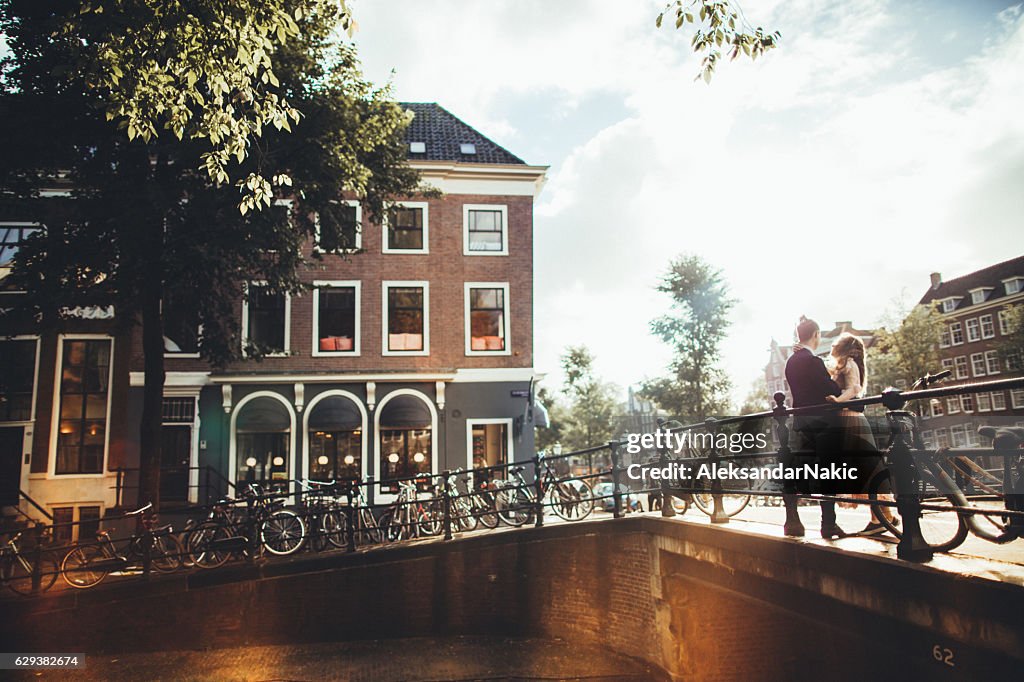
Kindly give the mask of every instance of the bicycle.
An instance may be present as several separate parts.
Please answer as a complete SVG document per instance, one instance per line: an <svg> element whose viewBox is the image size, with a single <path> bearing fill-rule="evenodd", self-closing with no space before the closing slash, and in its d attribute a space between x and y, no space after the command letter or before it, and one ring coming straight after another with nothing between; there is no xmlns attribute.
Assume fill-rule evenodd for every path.
<svg viewBox="0 0 1024 682"><path fill-rule="evenodd" d="M441 500L433 496L430 501L431 509L417 499L417 481L429 477L429 475L422 475L413 480L397 482L399 493L397 499L382 515L379 521L384 539L388 542L411 539L421 535L432 536L440 534L443 528L443 508L439 507Z"/></svg>
<svg viewBox="0 0 1024 682"><path fill-rule="evenodd" d="M148 504L141 508L127 513L126 517L134 516L136 520L136 530L129 539L123 553L118 551L108 529L96 531L96 542L77 546L66 554L61 564L61 574L68 585L77 589L87 589L99 584L111 573L140 569L145 570L147 562L158 573L169 573L181 567L184 551L170 524L155 528L155 518L144 514L153 506Z"/></svg>
<svg viewBox="0 0 1024 682"><path fill-rule="evenodd" d="M333 480L329 482L323 482L311 480L298 480L296 481L307 493L305 497L305 515L308 520L303 529L309 533L302 536L295 551L299 549L309 540L310 547L317 552L323 551L330 544L337 548L344 548L346 544L347 520L344 511L335 498L329 497L328 493L336 488L336 484Z"/></svg>
<svg viewBox="0 0 1024 682"><path fill-rule="evenodd" d="M579 479L559 479L548 462L539 457L543 466L540 484L542 505L550 507L555 514L566 521L575 521L584 519L593 511L594 505L593 491L586 481ZM536 498L533 484L527 482L523 476L524 467L520 465L509 468L510 480L497 483L494 508L502 521L511 526L521 526L532 518L535 510Z"/></svg>
<svg viewBox="0 0 1024 682"><path fill-rule="evenodd" d="M947 447L930 453L926 450L917 426L917 415L907 410L890 410L887 415L891 431L890 441L883 452L889 461L893 452L898 451L909 458L913 479L913 492L922 504L935 505L947 501L955 507L973 507L971 501L942 465L948 463L961 475L965 475L1005 504L1016 497L1024 486L1024 457L1019 456L1012 463L1010 457L1004 457L1003 492L999 493L983 480L977 466L965 455L950 455ZM921 509L919 525L923 542L932 551L949 551L959 546L971 534L997 544L1003 544L1024 536L1021 524L1013 522L1008 518L951 509ZM883 497L901 493L889 466L872 476L868 494L875 516L888 531L898 538L902 538L903 531L879 502ZM1008 445L1019 448L1024 441L1024 430L981 427L978 433L993 438L999 436L1009 441ZM927 374L916 381L910 390L919 390L948 377L952 372L945 370L936 374ZM979 516L994 527L995 531L982 526Z"/></svg>
<svg viewBox="0 0 1024 682"><path fill-rule="evenodd" d="M22 530L11 537L0 550L0 580L12 591L25 597L49 590L56 581L59 571L58 564L51 551L23 553L18 545L18 540L24 535ZM33 580L38 568L39 577L38 590L33 588ZM36 556L40 560L37 567Z"/></svg>

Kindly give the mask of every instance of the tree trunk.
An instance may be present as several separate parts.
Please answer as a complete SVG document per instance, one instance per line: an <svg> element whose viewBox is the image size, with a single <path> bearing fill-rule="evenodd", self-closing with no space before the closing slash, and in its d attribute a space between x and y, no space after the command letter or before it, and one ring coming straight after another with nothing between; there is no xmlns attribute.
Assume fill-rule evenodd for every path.
<svg viewBox="0 0 1024 682"><path fill-rule="evenodd" d="M162 404L165 379L163 330L161 309L162 289L160 259L156 258L157 267L150 271L152 276L144 278L141 292L142 342L144 357L144 387L142 416L140 428L139 491L138 501L140 506L152 502L154 512L159 509L160 497ZM158 223L152 236L158 244L162 240L162 226ZM159 251L159 246L153 249Z"/></svg>

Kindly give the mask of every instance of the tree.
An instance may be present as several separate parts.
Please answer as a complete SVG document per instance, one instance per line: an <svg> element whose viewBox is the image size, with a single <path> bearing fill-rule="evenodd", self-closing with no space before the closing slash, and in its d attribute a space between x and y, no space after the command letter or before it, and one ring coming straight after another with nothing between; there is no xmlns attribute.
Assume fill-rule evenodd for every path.
<svg viewBox="0 0 1024 682"><path fill-rule="evenodd" d="M565 432L569 419L569 410L559 396L551 392L545 387L540 387L537 396L537 402L544 405L547 410L549 423L548 427L537 430L535 436L535 450L540 451L550 450L555 443L561 443L565 438Z"/></svg>
<svg viewBox="0 0 1024 682"><path fill-rule="evenodd" d="M563 370L566 377L563 393L570 402L569 412L562 431L563 443L566 450L576 450L606 443L616 437L614 419L616 410L615 389L595 376L593 365L594 357L585 345L568 347L561 358Z"/></svg>
<svg viewBox="0 0 1024 682"><path fill-rule="evenodd" d="M1002 336L996 348L1006 367L1010 371L1021 371L1024 367L1024 304L1017 304L1004 306L1000 313L1005 319L1005 324L1009 333Z"/></svg>
<svg viewBox="0 0 1024 682"><path fill-rule="evenodd" d="M720 347L730 323L728 316L735 302L729 295L721 272L696 255L683 255L673 261L657 290L672 296L671 313L651 322L652 333L674 349L674 358L670 366L672 377L645 381L641 392L679 420L702 420L713 414L720 414L728 409L729 380L720 365Z"/></svg>
<svg viewBox="0 0 1024 682"><path fill-rule="evenodd" d="M679 29L687 22L696 28L690 43L695 53L705 53L695 80L702 78L709 84L724 49L730 56L730 61L735 60L742 52L753 61L778 45L782 35L777 31L769 32L760 27L753 27L747 21L739 5L728 0L672 0L657 17L656 24L660 29L666 15L674 15L675 28Z"/></svg>
<svg viewBox="0 0 1024 682"><path fill-rule="evenodd" d="M296 31L278 38L273 63L277 91L303 114L291 129L264 129L257 145L237 162L243 178L259 172L293 185L287 197L293 203L277 210L238 211L238 192L214 178L201 166L211 147L202 136L182 135L163 126L130 139L109 116L109 99L92 84L95 75L83 61L77 43L96 32L115 35L121 15L93 13L81 36L68 30L68 19L78 3L7 0L0 7L0 27L11 51L0 66L0 110L5 124L0 131L0 192L10 204L3 209L47 226L20 249L6 284L27 292L4 322L56 330L66 324L64 308L114 305L120 324L141 323L145 381L140 438L140 502L159 502L160 432L164 374L164 310L180 306L194 311L193 323L202 330L198 351L217 367L240 356L242 348L236 309L248 281L263 281L269 293L301 291L300 273L308 264L301 247L312 234L346 247L348 218L338 200L345 193L361 198L369 218L378 220L387 197L415 192L419 175L407 166L403 131L409 120L386 89L377 89L362 78L354 49L333 41L336 14L302 12ZM39 189L65 182L71 196L48 199ZM273 197L254 183L253 191L265 209L271 206ZM259 359L268 349L249 343L245 355Z"/></svg>
<svg viewBox="0 0 1024 682"><path fill-rule="evenodd" d="M877 386L880 390L904 382L908 384L927 373L938 371L940 364L938 349L938 340L945 324L941 315L934 306L917 305L908 310L904 303L896 301L893 310L886 317L886 324L878 334L875 345L868 353L868 380L871 386Z"/></svg>
<svg viewBox="0 0 1024 682"><path fill-rule="evenodd" d="M755 380L752 384L749 392L739 410L738 414L743 415L754 414L771 410L775 405L772 394L769 393L765 379L762 377Z"/></svg>

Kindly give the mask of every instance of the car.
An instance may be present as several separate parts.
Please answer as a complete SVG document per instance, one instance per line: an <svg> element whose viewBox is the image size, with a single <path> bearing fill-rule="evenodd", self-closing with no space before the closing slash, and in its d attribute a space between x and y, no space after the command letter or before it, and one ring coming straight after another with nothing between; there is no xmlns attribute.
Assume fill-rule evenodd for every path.
<svg viewBox="0 0 1024 682"><path fill-rule="evenodd" d="M613 496L614 484L609 481L602 481L593 486L593 493L596 507L605 511L610 512L614 512L615 500ZM624 512L633 511L643 511L641 500L641 496L636 493L631 491L627 485L619 483L619 491L622 496L622 508Z"/></svg>

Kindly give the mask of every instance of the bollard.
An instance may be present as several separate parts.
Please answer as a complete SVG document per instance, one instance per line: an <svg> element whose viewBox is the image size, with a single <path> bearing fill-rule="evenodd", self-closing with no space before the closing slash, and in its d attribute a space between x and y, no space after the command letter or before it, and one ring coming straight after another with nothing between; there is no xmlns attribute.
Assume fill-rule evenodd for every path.
<svg viewBox="0 0 1024 682"><path fill-rule="evenodd" d="M442 494L443 506L444 540L450 540L453 538L452 529L452 518L450 477L451 473L448 469L442 473L443 479L443 490Z"/></svg>
<svg viewBox="0 0 1024 682"><path fill-rule="evenodd" d="M534 509L535 517L535 527L543 527L544 523L544 499L543 482L541 476L541 463L542 455L538 453L532 458L534 478L533 482L535 499Z"/></svg>
<svg viewBox="0 0 1024 682"><path fill-rule="evenodd" d="M723 524L729 522L729 518L724 509L723 498L724 489L720 477L713 475L711 483L711 492L713 504L713 510L710 519L711 523L716 524ZM711 450L708 456L708 464L712 471L716 471L719 460L718 450L715 442L717 434L717 421L713 418L708 418L705 422L707 430L713 436Z"/></svg>
<svg viewBox="0 0 1024 682"><path fill-rule="evenodd" d="M612 465L611 470L613 486L613 495L614 507L613 514L614 518L621 518L623 514L622 505L622 496L620 491L621 469L619 448L620 444L614 440L607 443L610 451Z"/></svg>
<svg viewBox="0 0 1024 682"><path fill-rule="evenodd" d="M355 527L359 518L358 510L356 508L355 482L350 481L346 491L348 505L346 511L347 522L346 537L347 551L354 552L356 548L355 537Z"/></svg>

